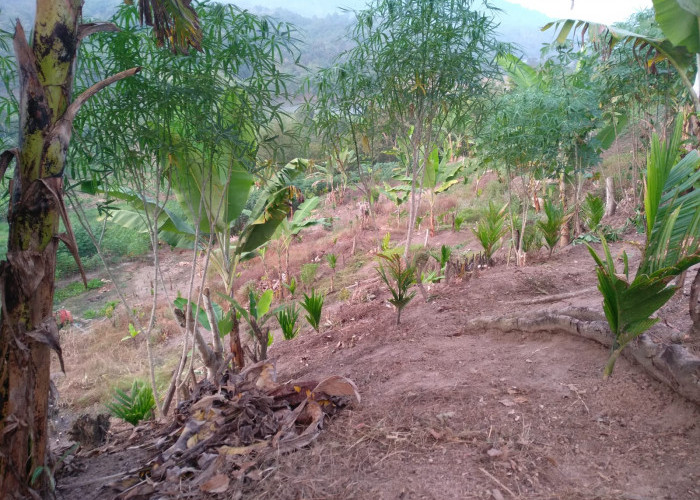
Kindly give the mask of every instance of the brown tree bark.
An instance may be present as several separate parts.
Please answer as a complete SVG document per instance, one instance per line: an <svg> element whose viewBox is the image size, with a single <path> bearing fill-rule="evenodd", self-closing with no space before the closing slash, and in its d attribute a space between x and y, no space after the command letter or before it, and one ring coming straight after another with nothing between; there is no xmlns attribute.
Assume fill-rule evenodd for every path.
<svg viewBox="0 0 700 500"><path fill-rule="evenodd" d="M690 290L689 311L692 322L690 334L696 336L700 336L700 268L698 268Z"/></svg>
<svg viewBox="0 0 700 500"><path fill-rule="evenodd" d="M47 419L51 348L61 355L56 324L52 314L56 252L59 240L64 241L77 258L77 250L63 202L63 175L73 119L81 105L92 95L108 84L137 72L138 67L96 84L72 102L74 64L80 40L91 33L117 29L111 24L79 25L83 0L37 0L36 20L30 47L22 26L18 21L14 38L14 48L18 65L20 92L20 132L14 177L10 183L9 230L7 259L0 263L0 290L2 294L2 316L0 320L0 498L23 498L53 495L48 486L49 471L46 467L47 445ZM66 234L58 234L60 218L65 222ZM3 173L9 162L2 161Z"/></svg>

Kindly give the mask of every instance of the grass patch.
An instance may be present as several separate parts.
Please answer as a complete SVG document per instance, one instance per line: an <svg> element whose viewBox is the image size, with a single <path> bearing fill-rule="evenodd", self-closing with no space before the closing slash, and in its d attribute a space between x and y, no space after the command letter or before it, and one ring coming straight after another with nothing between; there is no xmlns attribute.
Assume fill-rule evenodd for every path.
<svg viewBox="0 0 700 500"><path fill-rule="evenodd" d="M64 287L58 288L55 290L54 299L54 303L59 303L69 298L78 296L90 290L101 288L105 284L99 279L92 279L87 282L87 289L81 281L76 281L69 284Z"/></svg>

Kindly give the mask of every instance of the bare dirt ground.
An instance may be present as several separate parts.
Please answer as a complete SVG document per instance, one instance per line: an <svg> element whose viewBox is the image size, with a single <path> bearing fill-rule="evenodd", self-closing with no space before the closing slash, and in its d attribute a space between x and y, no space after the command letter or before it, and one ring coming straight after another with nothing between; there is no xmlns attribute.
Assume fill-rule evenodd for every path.
<svg viewBox="0 0 700 500"><path fill-rule="evenodd" d="M557 251L551 260L536 255L525 268L508 267L502 253L495 267L482 271L476 280L433 285L429 304L418 295L403 311L401 325L395 325L395 313L385 300L390 296L377 279L373 257L382 236L389 230L395 243L404 236L384 206L375 230L358 231L350 203L334 213L341 218L333 234L316 228L293 248L293 265L308 262L328 251L340 255L335 292L328 295L324 327L319 335L305 325L300 336L291 341L276 341L269 353L277 362L278 380L311 379L338 373L355 381L363 398L361 404L336 416L311 447L279 458L260 469L260 482L240 485L234 498L343 499L521 498L526 499L700 499L700 408L679 396L624 359L619 360L611 380L601 380L608 350L592 342L565 335L509 333L470 330L465 324L472 318L575 305L600 309L593 264L584 245ZM77 475L58 477L62 498L104 498L99 478L132 468L149 455L134 442L125 452L78 456L72 463ZM670 329L687 329L687 297L673 301L661 314ZM431 245L464 243L465 248L478 248L470 231L445 231L429 241ZM579 290L584 293L572 299L536 306L520 304L523 300ZM164 259L179 281L191 255L165 252ZM148 272L132 274L129 290L148 302ZM625 242L612 245L614 255L626 248L634 261L636 233L627 233ZM70 375L58 381L59 391L76 389L69 351L66 362ZM259 265L242 270L241 282L261 277ZM350 299L338 300L338 291L347 286ZM178 342L175 334L162 342L159 348ZM200 492L182 493L182 497L205 498ZM331 271L324 269L318 279L325 284ZM129 434L124 430L112 437L113 442ZM349 254L355 234L356 256ZM88 486L77 486L92 479L99 479Z"/></svg>

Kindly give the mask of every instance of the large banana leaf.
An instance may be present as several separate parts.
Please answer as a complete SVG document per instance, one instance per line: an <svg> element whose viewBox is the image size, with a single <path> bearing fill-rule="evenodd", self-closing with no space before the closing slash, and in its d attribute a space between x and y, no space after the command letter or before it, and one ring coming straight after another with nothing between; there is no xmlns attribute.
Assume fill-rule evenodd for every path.
<svg viewBox="0 0 700 500"><path fill-rule="evenodd" d="M665 35L674 46L684 46L690 52L696 53L700 52L700 33L699 29L700 9L700 3L696 0L653 0L656 19L663 31Z"/></svg>
<svg viewBox="0 0 700 500"><path fill-rule="evenodd" d="M251 214L251 221L242 232L236 250L236 254L253 251L271 239L280 223L285 220L291 208L292 201L299 196L299 190L291 184L295 177L308 167L308 161L300 159L295 159L277 172L267 184L263 194Z"/></svg>
<svg viewBox="0 0 700 500"><path fill-rule="evenodd" d="M531 88L542 84L542 80L535 69L511 53L508 53L497 56L496 61L506 72L514 84L520 88Z"/></svg>
<svg viewBox="0 0 700 500"><path fill-rule="evenodd" d="M201 151L191 149L179 148L170 158L170 171L173 190L178 201L186 212L192 215L192 219L196 219L201 204L200 230L204 233L216 232L225 233L240 215L246 204L253 182L253 177L239 160L235 158L230 150L217 153L212 161L205 162Z"/></svg>
<svg viewBox="0 0 700 500"><path fill-rule="evenodd" d="M563 43L572 32L580 31L582 38L586 33L601 42L610 50L618 44L631 44L634 50L640 55L644 49L652 49L647 51L647 66L666 59L675 68L695 105L696 111L700 111L700 99L692 82L694 72L698 71L695 64L700 42L697 34L699 18L690 12L694 9L687 10L683 9L679 10L671 4L692 3L697 0L654 0L657 18L667 38L655 38L601 24L572 19L560 20L546 24L541 31L554 27L559 30L556 39L559 44ZM695 24L695 35L689 26L691 22Z"/></svg>

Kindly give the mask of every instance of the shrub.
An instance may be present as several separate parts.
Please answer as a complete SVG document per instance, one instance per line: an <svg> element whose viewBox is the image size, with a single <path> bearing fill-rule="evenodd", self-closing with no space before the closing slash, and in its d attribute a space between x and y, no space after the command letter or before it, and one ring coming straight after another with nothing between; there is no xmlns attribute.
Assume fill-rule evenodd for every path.
<svg viewBox="0 0 700 500"><path fill-rule="evenodd" d="M319 265L315 263L310 263L302 265L300 272L300 280L308 290L312 286L315 280Z"/></svg>
<svg viewBox="0 0 700 500"><path fill-rule="evenodd" d="M304 300L301 304L308 314L305 317L309 324L318 332L320 327L321 314L324 301L324 296L315 292L316 291L312 289L311 296L304 294Z"/></svg>
<svg viewBox="0 0 700 500"><path fill-rule="evenodd" d="M156 404L151 388L147 385L135 380L130 391L127 393L119 389L115 390L114 398L113 402L105 404L107 408L112 415L125 421L135 426L141 421L152 417Z"/></svg>

